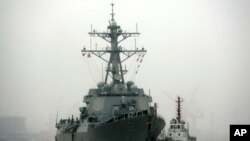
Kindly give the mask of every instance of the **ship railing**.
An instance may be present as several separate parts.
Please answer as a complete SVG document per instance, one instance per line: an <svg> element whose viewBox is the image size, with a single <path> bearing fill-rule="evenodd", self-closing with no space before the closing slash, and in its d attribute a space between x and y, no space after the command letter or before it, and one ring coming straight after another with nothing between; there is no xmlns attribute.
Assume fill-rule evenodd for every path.
<svg viewBox="0 0 250 141"><path fill-rule="evenodd" d="M113 94L110 93L108 94L99 94L98 96L102 97L109 96L107 97L118 96L138 96L138 94L134 94L130 93L132 94L128 93L121 94L117 94L111 93Z"/></svg>
<svg viewBox="0 0 250 141"><path fill-rule="evenodd" d="M87 95L83 97L88 98L89 98L93 96L94 95Z"/></svg>
<svg viewBox="0 0 250 141"><path fill-rule="evenodd" d="M141 111L135 112L131 113L133 112L129 113L123 114L116 117L112 118L111 119L107 121L102 123L103 124L107 124L112 123L118 121L129 119L139 117L150 115L151 114L147 111L149 110L143 110Z"/></svg>

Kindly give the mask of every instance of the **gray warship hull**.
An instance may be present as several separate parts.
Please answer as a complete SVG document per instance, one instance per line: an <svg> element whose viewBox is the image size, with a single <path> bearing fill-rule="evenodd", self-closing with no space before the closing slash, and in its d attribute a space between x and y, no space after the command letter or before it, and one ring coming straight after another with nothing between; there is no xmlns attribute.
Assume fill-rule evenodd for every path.
<svg viewBox="0 0 250 141"><path fill-rule="evenodd" d="M161 118L156 116L148 115L149 116L145 116L127 119L113 122L104 124L91 128L89 128L87 132L80 132L64 134L57 134L56 139L56 141L145 141L149 140L151 141L155 141L157 137L160 133L162 129L165 125L165 121Z"/></svg>

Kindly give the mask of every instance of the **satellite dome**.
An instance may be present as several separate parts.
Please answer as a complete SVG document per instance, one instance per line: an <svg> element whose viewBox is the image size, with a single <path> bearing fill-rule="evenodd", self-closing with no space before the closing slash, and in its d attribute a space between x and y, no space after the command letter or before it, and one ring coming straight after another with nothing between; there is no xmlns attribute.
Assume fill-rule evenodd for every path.
<svg viewBox="0 0 250 141"><path fill-rule="evenodd" d="M111 86L108 84L104 84L104 86L102 87L104 91L110 91L111 90Z"/></svg>
<svg viewBox="0 0 250 141"><path fill-rule="evenodd" d="M134 82L132 81L128 81L127 84L127 88L130 90L131 85L134 85Z"/></svg>
<svg viewBox="0 0 250 141"><path fill-rule="evenodd" d="M136 92L138 90L137 86L133 84L133 85L130 86L130 90L133 92Z"/></svg>
<svg viewBox="0 0 250 141"><path fill-rule="evenodd" d="M172 119L170 122L171 124L175 124L177 122L176 119Z"/></svg>
<svg viewBox="0 0 250 141"><path fill-rule="evenodd" d="M100 89L106 84L103 82L99 82L97 85L98 89Z"/></svg>

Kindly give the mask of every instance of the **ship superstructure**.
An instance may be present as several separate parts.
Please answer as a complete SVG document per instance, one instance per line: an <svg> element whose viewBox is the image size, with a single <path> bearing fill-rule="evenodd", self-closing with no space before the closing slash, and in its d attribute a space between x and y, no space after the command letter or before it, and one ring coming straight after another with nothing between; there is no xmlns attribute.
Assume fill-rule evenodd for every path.
<svg viewBox="0 0 250 141"><path fill-rule="evenodd" d="M155 141L165 125L165 121L157 115L157 108L156 104L152 105L152 97L148 94L144 93L143 89L136 86L133 81L129 81L125 82L124 75L127 71L123 67L122 63L135 54L145 55L146 51L145 48L130 50L121 47L120 43L126 39L133 36L137 36L141 33L137 32L124 32L121 28L115 21L113 9L114 4L111 4L112 8L111 18L106 32L99 32L91 29L90 36L99 37L108 42L110 46L102 50L94 49L88 49L84 47L82 51L83 56L92 54L107 62L107 68L104 82L100 82L97 84L97 88L92 88L84 98L83 102L86 103L86 107L80 107L80 117L78 118L61 119L56 125L58 130L55 139L57 141L130 141ZM104 54L109 54L109 59L105 59ZM122 60L120 55L124 55Z"/></svg>
<svg viewBox="0 0 250 141"><path fill-rule="evenodd" d="M177 116L176 118L171 120L170 123L170 129L169 127L166 139L168 141L196 141L196 137L190 136L189 133L189 129L188 124L186 129L185 125L185 121L183 119L182 121L181 110L181 104L183 101L183 99L178 96L176 103L177 103Z"/></svg>

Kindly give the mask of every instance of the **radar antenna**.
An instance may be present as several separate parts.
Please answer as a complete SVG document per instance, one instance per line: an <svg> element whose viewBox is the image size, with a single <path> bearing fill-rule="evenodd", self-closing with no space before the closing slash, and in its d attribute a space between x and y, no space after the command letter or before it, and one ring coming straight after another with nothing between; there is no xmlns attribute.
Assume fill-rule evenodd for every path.
<svg viewBox="0 0 250 141"><path fill-rule="evenodd" d="M111 20L112 21L114 21L114 14L113 9L114 3L111 3L112 9L111 17L112 15Z"/></svg>

